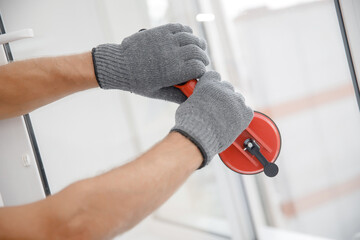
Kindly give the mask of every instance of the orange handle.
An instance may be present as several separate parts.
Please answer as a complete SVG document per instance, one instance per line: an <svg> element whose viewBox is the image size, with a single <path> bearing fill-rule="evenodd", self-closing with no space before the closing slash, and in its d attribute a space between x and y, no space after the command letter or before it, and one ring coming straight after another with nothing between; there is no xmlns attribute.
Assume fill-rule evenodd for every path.
<svg viewBox="0 0 360 240"><path fill-rule="evenodd" d="M175 85L175 87L177 87L179 89L188 97L192 94L197 83L197 80L193 79L191 80L190 80L184 84L180 85Z"/></svg>

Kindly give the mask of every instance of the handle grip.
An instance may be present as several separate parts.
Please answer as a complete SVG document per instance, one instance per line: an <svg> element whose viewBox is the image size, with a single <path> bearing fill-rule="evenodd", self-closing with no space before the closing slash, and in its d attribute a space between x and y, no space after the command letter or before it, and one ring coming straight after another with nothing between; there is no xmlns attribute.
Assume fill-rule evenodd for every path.
<svg viewBox="0 0 360 240"><path fill-rule="evenodd" d="M21 30L0 35L0 44L3 44L18 40L26 38L31 38L35 35L34 34L32 29L24 29L22 30Z"/></svg>
<svg viewBox="0 0 360 240"><path fill-rule="evenodd" d="M175 87L177 87L179 89L188 97L192 94L197 83L197 80L193 79L185 83L180 85L175 85Z"/></svg>

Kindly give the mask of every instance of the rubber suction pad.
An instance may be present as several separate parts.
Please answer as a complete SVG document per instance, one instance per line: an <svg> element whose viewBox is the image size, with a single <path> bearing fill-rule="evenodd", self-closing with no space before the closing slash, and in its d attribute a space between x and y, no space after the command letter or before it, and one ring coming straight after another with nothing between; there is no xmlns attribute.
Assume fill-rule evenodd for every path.
<svg viewBox="0 0 360 240"><path fill-rule="evenodd" d="M274 176L278 173L279 169L274 163L279 155L281 147L281 138L280 133L275 123L271 119L271 118L260 112L254 112L254 117L250 124L237 138L231 146L221 153L219 155L224 164L232 170L242 174L256 174L265 171L266 176ZM260 153L265 157L269 164L265 164L266 168L264 170L264 165L252 154L247 150L244 144L247 139L253 139L259 146Z"/></svg>

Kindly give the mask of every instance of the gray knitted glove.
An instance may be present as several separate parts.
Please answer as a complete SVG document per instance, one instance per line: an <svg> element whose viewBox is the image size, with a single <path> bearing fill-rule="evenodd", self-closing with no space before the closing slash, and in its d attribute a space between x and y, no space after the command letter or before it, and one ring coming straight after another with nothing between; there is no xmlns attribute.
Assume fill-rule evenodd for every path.
<svg viewBox="0 0 360 240"><path fill-rule="evenodd" d="M221 77L216 71L208 71L200 79L197 84L192 95L183 103L178 108L176 112L176 122L172 131L176 131L187 137L198 147L202 154L204 159L200 168L208 164L215 154L222 152L232 144L238 136L249 124L253 117L253 112L251 108L246 105L243 97L240 93L234 92L233 86L227 82L221 82Z"/></svg>
<svg viewBox="0 0 360 240"><path fill-rule="evenodd" d="M205 73L205 66L209 64L209 60L207 54L205 53L206 45L205 41L193 35L190 27L179 24L169 24L136 33L124 39L121 44L103 44L93 49L92 53L96 77L101 88L108 89L120 89L153 98L157 98L180 103L186 100L185 95L178 89L173 86L201 76Z"/></svg>

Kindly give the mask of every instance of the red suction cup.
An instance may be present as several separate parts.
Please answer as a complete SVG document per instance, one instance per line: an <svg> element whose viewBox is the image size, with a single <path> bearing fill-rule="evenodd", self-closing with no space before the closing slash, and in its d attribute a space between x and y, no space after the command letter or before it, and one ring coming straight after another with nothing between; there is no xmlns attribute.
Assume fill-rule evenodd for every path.
<svg viewBox="0 0 360 240"><path fill-rule="evenodd" d="M268 176L275 176L278 171L277 167L273 164L279 155L281 146L281 138L280 133L275 123L267 116L259 112L254 112L254 117L250 124L226 150L219 154L220 157L226 166L236 172L244 174L254 174L262 172L265 167L265 174Z"/></svg>
<svg viewBox="0 0 360 240"><path fill-rule="evenodd" d="M278 172L278 167L274 163L279 155L281 147L281 138L279 130L276 125L271 119L271 118L262 113L255 111L253 119L249 125L226 150L220 153L219 155L224 164L232 170L242 174L256 174L263 171L267 176L272 177L276 176ZM183 85L177 85L176 87L180 89L188 98L191 95L197 82L196 80L191 80Z"/></svg>

